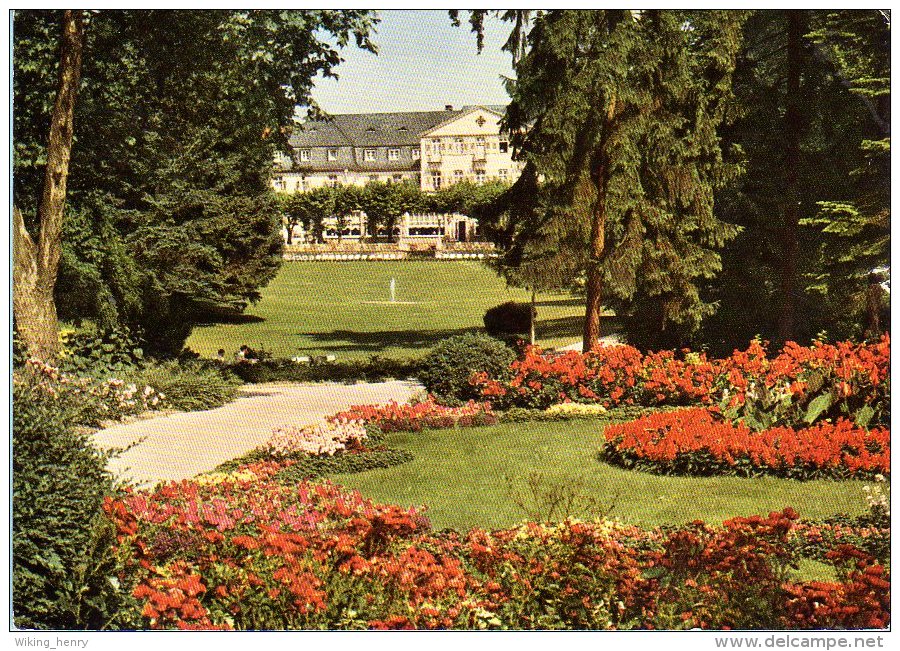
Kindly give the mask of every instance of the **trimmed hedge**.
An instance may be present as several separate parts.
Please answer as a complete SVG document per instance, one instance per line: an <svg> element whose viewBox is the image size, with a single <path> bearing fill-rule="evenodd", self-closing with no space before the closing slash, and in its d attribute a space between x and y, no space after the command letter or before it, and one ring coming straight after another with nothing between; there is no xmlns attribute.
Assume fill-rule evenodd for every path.
<svg viewBox="0 0 900 651"><path fill-rule="evenodd" d="M406 379L418 376L422 361L418 359L397 359L374 356L366 360L338 361L331 362L319 361L303 363L284 358L261 360L255 363L245 363L225 365L220 365L245 383L288 382L341 382L350 383L358 381L382 381L390 379Z"/></svg>
<svg viewBox="0 0 900 651"><path fill-rule="evenodd" d="M282 483L290 483L317 478L332 474L344 474L359 473L378 468L386 468L402 464L413 460L413 455L405 450L384 448L382 449L370 449L363 452L337 454L333 456L319 457L306 457L299 459L292 465L276 474L274 479Z"/></svg>
<svg viewBox="0 0 900 651"><path fill-rule="evenodd" d="M532 307L530 303L522 303L509 301L488 309L483 316L483 320L486 331L491 335L495 337L505 338L512 335L526 334L530 331L531 323L531 313ZM538 317L535 312L535 319Z"/></svg>

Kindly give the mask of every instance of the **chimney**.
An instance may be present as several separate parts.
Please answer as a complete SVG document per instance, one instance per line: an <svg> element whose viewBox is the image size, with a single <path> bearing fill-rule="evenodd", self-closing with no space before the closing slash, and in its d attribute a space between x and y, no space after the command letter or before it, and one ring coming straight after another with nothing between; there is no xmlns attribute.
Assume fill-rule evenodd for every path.
<svg viewBox="0 0 900 651"><path fill-rule="evenodd" d="M453 105L451 104L446 104L445 106L445 110L448 111L453 111Z"/></svg>

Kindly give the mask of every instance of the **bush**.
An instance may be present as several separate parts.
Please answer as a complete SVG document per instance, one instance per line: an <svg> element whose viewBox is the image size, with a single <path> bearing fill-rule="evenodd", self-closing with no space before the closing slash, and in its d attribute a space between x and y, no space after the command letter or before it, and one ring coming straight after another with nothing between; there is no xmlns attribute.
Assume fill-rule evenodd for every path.
<svg viewBox="0 0 900 651"><path fill-rule="evenodd" d="M150 386L163 396L163 407L191 411L209 409L224 405L236 397L240 383L232 374L208 364L172 361L148 365L142 369L134 371L129 378L135 384L141 386Z"/></svg>
<svg viewBox="0 0 900 651"><path fill-rule="evenodd" d="M389 379L404 379L415 377L418 373L421 361L414 359L396 359L373 356L367 360L357 360L330 362L324 361L314 361L310 363L297 362L284 358L260 360L256 363L239 363L225 366L230 372L244 382L251 383L282 382L331 382L381 381Z"/></svg>
<svg viewBox="0 0 900 651"><path fill-rule="evenodd" d="M532 307L530 303L521 303L510 301L488 309L485 313L483 319L486 331L494 337L505 338L512 335L529 333L531 325L531 313ZM535 310L535 319L538 317Z"/></svg>
<svg viewBox="0 0 900 651"><path fill-rule="evenodd" d="M61 366L65 371L80 375L102 376L112 373L121 373L140 366L144 363L144 354L139 341L126 327L119 331L112 331L101 334L90 332L69 333L62 336L62 353Z"/></svg>
<svg viewBox="0 0 900 651"><path fill-rule="evenodd" d="M402 464L413 460L413 456L408 450L386 449L369 449L358 452L344 452L331 456L301 458L274 476L275 481L285 484L298 483L304 480L322 477L333 474L348 474L359 473L378 468L386 468Z"/></svg>
<svg viewBox="0 0 900 651"><path fill-rule="evenodd" d="M423 361L419 377L429 393L447 404L457 404L470 400L481 400L480 391L468 381L474 373L484 373L493 378L504 378L508 375L510 366L515 359L513 351L501 342L485 334L471 333L448 338L433 348Z"/></svg>
<svg viewBox="0 0 900 651"><path fill-rule="evenodd" d="M114 563L112 552L114 533L101 511L104 497L113 491L113 479L105 469L109 456L93 447L87 435L74 431L72 414L58 396L26 376L16 376L13 386L13 616L16 627L43 629L100 629L117 608L120 594L112 580Z"/></svg>

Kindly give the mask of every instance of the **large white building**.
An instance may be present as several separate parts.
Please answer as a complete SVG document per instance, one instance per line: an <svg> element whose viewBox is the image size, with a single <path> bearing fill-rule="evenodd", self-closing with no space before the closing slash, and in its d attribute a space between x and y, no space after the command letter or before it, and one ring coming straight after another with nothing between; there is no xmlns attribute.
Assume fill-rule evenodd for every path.
<svg viewBox="0 0 900 651"><path fill-rule="evenodd" d="M304 122L291 136L292 156L279 156L272 185L277 192L300 192L327 185L334 186L343 184L364 185L371 182L415 182L426 192L464 181L479 184L496 180L513 182L520 174L521 165L512 159L512 150L507 135L499 130L504 108L493 106L468 106L458 110L448 105L444 111L332 115L328 120Z"/></svg>

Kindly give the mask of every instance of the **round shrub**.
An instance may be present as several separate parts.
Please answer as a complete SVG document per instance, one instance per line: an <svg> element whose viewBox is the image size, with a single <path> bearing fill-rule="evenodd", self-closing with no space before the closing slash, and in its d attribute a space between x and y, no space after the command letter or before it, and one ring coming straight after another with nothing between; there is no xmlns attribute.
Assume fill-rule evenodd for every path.
<svg viewBox="0 0 900 651"><path fill-rule="evenodd" d="M427 391L446 404L459 404L469 400L481 399L479 391L469 383L469 379L474 372L486 372L492 377L506 377L515 358L514 352L501 341L482 333L472 333L451 337L435 346L423 361L419 376Z"/></svg>
<svg viewBox="0 0 900 651"><path fill-rule="evenodd" d="M531 304L510 301L491 308L485 312L483 319L486 330L490 335L503 338L512 335L529 333L531 324Z"/></svg>

